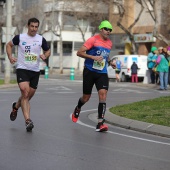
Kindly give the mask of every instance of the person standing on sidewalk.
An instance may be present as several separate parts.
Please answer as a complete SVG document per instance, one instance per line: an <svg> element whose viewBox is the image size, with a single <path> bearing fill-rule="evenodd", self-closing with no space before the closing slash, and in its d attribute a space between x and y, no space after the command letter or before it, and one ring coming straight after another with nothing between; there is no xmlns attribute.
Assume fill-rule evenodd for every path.
<svg viewBox="0 0 170 170"><path fill-rule="evenodd" d="M159 54L157 60L156 59L156 63L155 67L157 67L157 71L159 72L160 86L161 87L157 90L167 90L168 80L169 63L168 58L167 49L165 48L163 48L163 50L162 54Z"/></svg>
<svg viewBox="0 0 170 170"><path fill-rule="evenodd" d="M45 38L38 34L37 33L39 25L39 20L35 18L30 18L27 25L28 27L28 32L26 33L20 34L15 36L11 41L7 43L6 48L7 54L11 64L17 63L16 73L18 85L21 92L21 96L19 97L18 101L13 103L12 106L12 111L10 115L11 122L12 121L14 121L17 117L17 113L19 108L21 107L25 120L26 130L31 132L34 127L34 125L30 117L30 104L29 102L34 95L38 85L39 77L40 73L39 66L40 58L43 60L47 59L50 55L50 49ZM18 47L18 58L13 57L12 54L12 49L16 44ZM43 54L41 54L41 47L43 50Z"/></svg>
<svg viewBox="0 0 170 170"><path fill-rule="evenodd" d="M106 109L106 100L109 83L107 72L107 68L109 60L109 54L112 47L112 43L110 39L109 40L109 36L112 31L112 26L109 21L105 20L100 23L99 27L100 33L88 39L81 48L77 51L77 56L84 58L85 58L84 68L83 73L83 93L82 97L79 98L78 103L74 110L72 114L72 121L77 123L81 109L81 107L87 102L88 102L91 96L93 86L95 85L98 92L99 101L98 108L98 123L96 127L96 131L99 132L106 131L108 130L108 126L104 124L104 116Z"/></svg>
<svg viewBox="0 0 170 170"><path fill-rule="evenodd" d="M137 64L134 62L133 63L131 66L131 75L132 83L134 83L134 78L135 80L135 82L138 83L138 78L137 73L138 69L139 69Z"/></svg>
<svg viewBox="0 0 170 170"><path fill-rule="evenodd" d="M154 67L156 62L158 51L157 47L153 46L151 49L151 51L148 55L147 60L148 64L147 64L150 74L151 83L154 84L155 84L155 72L153 71L153 67Z"/></svg>
<svg viewBox="0 0 170 170"><path fill-rule="evenodd" d="M168 78L168 85L170 85L170 46L167 47L167 52L169 65Z"/></svg>

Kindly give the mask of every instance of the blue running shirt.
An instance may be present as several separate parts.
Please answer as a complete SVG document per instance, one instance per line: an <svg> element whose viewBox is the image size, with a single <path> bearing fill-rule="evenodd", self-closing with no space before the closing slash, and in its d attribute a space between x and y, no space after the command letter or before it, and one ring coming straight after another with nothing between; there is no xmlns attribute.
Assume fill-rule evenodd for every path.
<svg viewBox="0 0 170 170"><path fill-rule="evenodd" d="M85 59L85 64L84 62L85 67L92 71L99 73L107 73L108 59L110 52L110 51L112 47L112 43L110 39L105 40L101 39L100 35L95 35L87 40L84 44L84 45L88 50L87 49L86 53L93 56L103 56L103 60L102 62L98 62L94 60L90 59Z"/></svg>

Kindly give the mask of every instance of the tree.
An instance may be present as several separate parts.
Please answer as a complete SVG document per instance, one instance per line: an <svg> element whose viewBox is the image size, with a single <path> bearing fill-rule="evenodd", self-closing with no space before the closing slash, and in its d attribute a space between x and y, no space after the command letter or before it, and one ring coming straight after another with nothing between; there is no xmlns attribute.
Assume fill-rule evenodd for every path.
<svg viewBox="0 0 170 170"><path fill-rule="evenodd" d="M169 20L169 2L168 0L164 0L164 4L162 1L156 0L148 0L149 4L152 8L149 8L148 4L147 6L147 10L148 8L149 13L154 21L155 22L153 32L154 37L155 37L161 41L163 41L166 45L170 45L170 41L168 35L167 29L163 29L163 31L160 31L162 30L161 27L162 23L160 22L163 21L164 28L167 28L169 21L168 18ZM160 20L160 16L158 14L159 11L162 11L161 15L162 17ZM146 0L144 0L144 1L146 5ZM163 32L163 35L162 33Z"/></svg>
<svg viewBox="0 0 170 170"><path fill-rule="evenodd" d="M65 12L66 15L72 16L73 20L74 27L78 29L80 32L82 36L83 41L86 41L85 36L86 32L87 33L89 26L91 26L92 35L94 35L98 30L98 26L101 21L105 19L107 19L108 21L109 15L109 7L107 3L106 4L107 0L99 0L101 1L95 0L75 0L77 1L69 0L65 0L64 3L65 4L63 8ZM67 21L65 17L64 22L68 22ZM85 22L85 24L82 24L82 22Z"/></svg>
<svg viewBox="0 0 170 170"><path fill-rule="evenodd" d="M116 5L118 9L118 13L117 26L121 28L129 37L132 44L132 51L133 49L132 53L137 53L137 49L136 44L134 40L134 37L132 29L133 29L133 28L139 20L142 13L144 9L144 5L142 0L136 0L136 2L140 4L140 11L136 18L132 21L132 23L128 26L126 22L125 21L123 25L123 20L127 20L125 18L129 17L127 11L128 10L132 10L131 8L131 3L132 3L134 3L132 0L130 4L128 3L124 5L121 3L116 2L112 1L113 5Z"/></svg>
<svg viewBox="0 0 170 170"><path fill-rule="evenodd" d="M33 4L30 2L30 7L27 9L23 9L21 8L21 4L20 0L19 0L15 2L15 8L16 8L15 12L15 16L13 18L13 26L17 27L16 28L16 33L18 34L23 32L27 25L27 22L29 18L34 17L38 18L40 22L39 31L40 35L41 34L44 32L45 22L46 22L44 12L42 9L43 9L43 3L39 3Z"/></svg>

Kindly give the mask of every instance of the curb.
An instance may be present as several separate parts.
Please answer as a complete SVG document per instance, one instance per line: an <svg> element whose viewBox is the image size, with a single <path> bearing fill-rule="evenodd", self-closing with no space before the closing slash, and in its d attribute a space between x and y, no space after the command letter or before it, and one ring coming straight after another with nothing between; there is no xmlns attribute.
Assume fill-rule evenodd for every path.
<svg viewBox="0 0 170 170"><path fill-rule="evenodd" d="M112 113L107 110L106 112L105 119L107 123L117 126L127 129L128 129L145 133L156 135L158 136L170 138L170 127L158 125L150 123L143 122L135 120L129 119L122 117L116 115Z"/></svg>
<svg viewBox="0 0 170 170"><path fill-rule="evenodd" d="M111 125L123 128L140 132L154 135L162 137L170 138L170 127L158 125L150 123L143 122L135 120L129 119L122 117L116 115L112 113L107 109L105 115L105 122ZM97 123L97 116L98 114L93 112L88 115L88 118L94 122Z"/></svg>

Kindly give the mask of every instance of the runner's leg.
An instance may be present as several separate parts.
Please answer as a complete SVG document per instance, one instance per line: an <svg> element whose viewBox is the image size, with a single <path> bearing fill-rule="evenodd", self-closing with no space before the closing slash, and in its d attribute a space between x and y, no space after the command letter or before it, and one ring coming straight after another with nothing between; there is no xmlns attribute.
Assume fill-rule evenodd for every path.
<svg viewBox="0 0 170 170"><path fill-rule="evenodd" d="M34 89L30 87L29 86L29 82L22 82L18 84L20 85L19 86L21 93L21 97L19 99L22 110L25 120L30 119L30 105L29 101L33 96L35 93L36 89Z"/></svg>

